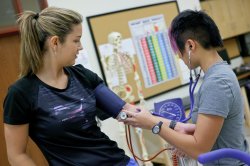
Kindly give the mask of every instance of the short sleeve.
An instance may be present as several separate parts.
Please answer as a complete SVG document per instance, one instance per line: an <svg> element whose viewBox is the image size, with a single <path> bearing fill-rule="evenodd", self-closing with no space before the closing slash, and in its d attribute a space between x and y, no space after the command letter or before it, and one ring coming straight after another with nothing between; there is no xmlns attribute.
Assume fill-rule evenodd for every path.
<svg viewBox="0 0 250 166"><path fill-rule="evenodd" d="M199 113L214 115L220 116L226 118L228 115L231 105L232 104L234 99L231 88L230 87L224 80L220 79L212 78L214 80L206 81L209 83L205 83L204 81L204 84L201 88L201 96L200 96L198 112Z"/></svg>
<svg viewBox="0 0 250 166"><path fill-rule="evenodd" d="M88 86L89 86L93 89L95 89L99 84L103 84L104 82L97 74L88 69L87 69L81 65L79 64L74 66L77 72L80 77L78 78L83 79L84 79L84 83L88 82ZM110 118L111 116L103 111L102 109L98 107L98 105L97 104L97 109L96 113L97 117L101 120L104 120Z"/></svg>
<svg viewBox="0 0 250 166"><path fill-rule="evenodd" d="M95 73L79 64L75 66L83 77L84 78L85 76L85 80L88 80L92 88L94 89L100 84L105 82Z"/></svg>
<svg viewBox="0 0 250 166"><path fill-rule="evenodd" d="M14 87L10 87L6 96L3 104L4 112L4 123L10 124L14 125L25 124L29 123L29 105L27 99L21 91L17 90L18 89Z"/></svg>

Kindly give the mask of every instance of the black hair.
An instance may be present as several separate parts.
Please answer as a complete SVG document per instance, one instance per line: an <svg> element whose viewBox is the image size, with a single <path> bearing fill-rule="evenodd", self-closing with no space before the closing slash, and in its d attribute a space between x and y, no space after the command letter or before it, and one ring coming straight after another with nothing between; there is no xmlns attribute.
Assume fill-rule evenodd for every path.
<svg viewBox="0 0 250 166"><path fill-rule="evenodd" d="M207 49L219 47L223 47L223 44L219 30L217 26L211 17L204 12L202 11L185 10L175 17L172 22L169 30L169 34L171 45L175 52L179 50L181 53L184 51L185 43L187 39L192 39L198 42L203 48Z"/></svg>

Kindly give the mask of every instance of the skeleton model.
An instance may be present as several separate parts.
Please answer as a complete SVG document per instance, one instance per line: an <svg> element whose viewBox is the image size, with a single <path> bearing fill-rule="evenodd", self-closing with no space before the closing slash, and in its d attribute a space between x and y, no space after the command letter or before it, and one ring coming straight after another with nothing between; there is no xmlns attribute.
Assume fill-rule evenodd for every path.
<svg viewBox="0 0 250 166"><path fill-rule="evenodd" d="M134 79L136 83L137 90L137 94L140 100L140 106L145 108L145 102L144 97L142 93L142 88L141 83L138 72L137 71L134 58L121 50L121 43L122 35L118 32L113 32L109 34L108 39L109 43L113 45L113 50L112 55L104 57L106 58L102 60L106 68L107 80L108 85L110 86L112 90L124 100L128 102L132 102L134 100L134 96L132 96L132 88L129 84L125 85L126 83L126 73L130 73L134 72ZM148 154L144 142L142 130L141 128L136 128L136 132L139 138L143 159L147 160L148 158ZM121 135L124 139L125 137L125 130L124 126L120 126ZM118 77L118 86L113 86L112 80L113 82L114 77ZM150 161L143 164L146 166L151 166L153 165Z"/></svg>
<svg viewBox="0 0 250 166"><path fill-rule="evenodd" d="M132 88L130 85L126 84L127 80L126 79L126 73L132 72L131 71L132 65L130 61L129 55L125 53L122 53L121 48L121 39L122 37L120 33L116 32L113 32L109 34L108 39L109 43L113 46L112 54L104 57L103 58L102 60L106 70L107 80L107 82L110 88L125 101L130 102L134 100L134 96L132 94ZM117 78L117 82L114 86L114 80L116 80Z"/></svg>

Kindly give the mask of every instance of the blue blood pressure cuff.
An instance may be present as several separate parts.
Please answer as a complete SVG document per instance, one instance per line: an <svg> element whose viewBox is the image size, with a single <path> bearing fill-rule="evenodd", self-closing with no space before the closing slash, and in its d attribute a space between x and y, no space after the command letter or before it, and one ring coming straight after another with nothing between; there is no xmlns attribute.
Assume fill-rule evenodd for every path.
<svg viewBox="0 0 250 166"><path fill-rule="evenodd" d="M95 88L94 92L96 99L97 106L106 113L113 117L114 118L116 118L120 112L123 108L123 106L127 103L124 101L112 91L105 85L104 84L100 84Z"/></svg>

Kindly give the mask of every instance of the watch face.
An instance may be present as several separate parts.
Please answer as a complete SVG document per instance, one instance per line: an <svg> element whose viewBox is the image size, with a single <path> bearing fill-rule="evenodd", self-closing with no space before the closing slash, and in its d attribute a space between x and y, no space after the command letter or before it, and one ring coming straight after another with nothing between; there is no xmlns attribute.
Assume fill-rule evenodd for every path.
<svg viewBox="0 0 250 166"><path fill-rule="evenodd" d="M159 133L160 129L161 128L157 125L153 127L152 132L155 134Z"/></svg>
<svg viewBox="0 0 250 166"><path fill-rule="evenodd" d="M160 115L168 119L169 119L173 120L178 121L182 120L183 117L185 117L184 112L181 107L177 104L173 102L167 102L165 103L160 107L159 112Z"/></svg>
<svg viewBox="0 0 250 166"><path fill-rule="evenodd" d="M152 129L152 131L154 134L158 134L160 131L161 127L163 123L161 120L160 122L155 125Z"/></svg>

